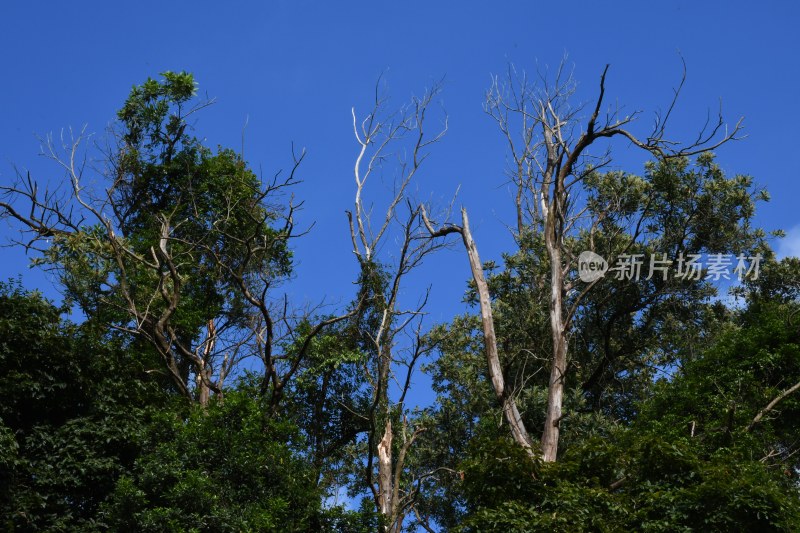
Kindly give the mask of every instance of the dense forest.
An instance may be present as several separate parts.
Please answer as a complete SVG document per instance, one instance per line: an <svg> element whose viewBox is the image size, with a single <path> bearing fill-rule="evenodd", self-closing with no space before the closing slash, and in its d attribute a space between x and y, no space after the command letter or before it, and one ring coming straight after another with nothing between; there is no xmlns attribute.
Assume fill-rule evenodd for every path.
<svg viewBox="0 0 800 533"><path fill-rule="evenodd" d="M1 184L0 216L14 228L11 244L26 248L34 265L51 273L64 297L58 304L11 279L0 286L0 531L506 531L795 531L800 529L800 313L800 259L775 257L768 233L754 224L755 206L770 199L749 175L725 175L712 151L739 138L740 124L726 128L720 116L687 143L671 137L669 122L681 88L644 138L629 130L639 114L621 116L606 103L604 71L593 102L573 102L575 81L561 71L540 80L513 73L489 87L484 106L507 147L508 182L515 195L507 209L514 245L500 260L483 263L464 208L418 200L417 174L448 128L438 116L439 85L394 110L377 90L371 112L354 116L353 197L347 216L357 272L350 301L336 309L289 300L295 255L306 229L294 225L303 200L294 196L306 152L294 152L292 167L264 178L234 149L203 144L201 100L192 74L169 72L133 87L104 143L88 146L84 136L45 138L43 150L63 180L18 173L16 182ZM463 282L468 313L436 325L425 314L428 294L407 280L444 247L455 251L473 275ZM641 169L620 170L610 148L646 153L650 161ZM416 375L427 374L436 399L428 405L417 402Z"/></svg>

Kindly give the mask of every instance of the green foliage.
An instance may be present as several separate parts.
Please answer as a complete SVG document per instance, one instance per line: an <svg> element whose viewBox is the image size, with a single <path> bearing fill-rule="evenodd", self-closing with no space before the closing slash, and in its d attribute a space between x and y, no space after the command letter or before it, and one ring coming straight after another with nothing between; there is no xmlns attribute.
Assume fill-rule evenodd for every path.
<svg viewBox="0 0 800 533"><path fill-rule="evenodd" d="M666 279L657 270L649 280L649 259L653 257L674 260L694 254L769 254L761 231L751 226L758 194L749 176L726 176L715 162L714 154L703 153L693 162L684 157L648 163L643 177L620 172L591 175L585 184L588 208L597 216L604 214L594 232L579 232L569 245L576 256L583 250L592 249L613 263L618 254L642 254L645 260L638 281L618 280L610 273L586 295L575 315L573 342L570 347L575 370L572 375L574 385L583 388L593 409L603 409L614 417L633 417L632 404L646 398L659 369L673 367L692 358L699 345L707 345L727 318L724 306L710 300L716 293L715 287L704 279L680 279L674 273L675 264ZM567 298L569 303L577 297L579 290Z"/></svg>
<svg viewBox="0 0 800 533"><path fill-rule="evenodd" d="M316 490L312 471L293 449L300 444L298 432L289 424L266 420L259 400L253 389L246 386L241 390L229 393L223 402L216 402L205 411L195 409L185 418L169 412L164 412L149 430L147 452L138 457L131 474L120 479L105 509L107 523L115 530L160 531L304 531L314 527L322 519L321 494Z"/></svg>
<svg viewBox="0 0 800 533"><path fill-rule="evenodd" d="M163 531L368 531L371 515L321 507L325 494L318 487L312 461L304 454L305 442L291 423L268 419L254 381L243 382L206 410L190 409L177 398L165 395L162 387L143 364L142 353L134 354L110 337L98 337L93 323L76 326L59 320L60 311L34 293L26 293L16 284L0 284L0 364L5 370L0 380L0 529L12 531L70 530Z"/></svg>
<svg viewBox="0 0 800 533"><path fill-rule="evenodd" d="M118 113L118 117L125 125L127 129L125 140L129 145L137 146L146 138L152 139L147 147L151 148L158 143L163 143L182 135L185 126L181 112L182 108L196 93L196 85L192 75L185 72L175 73L168 71L162 74L164 81L160 82L151 78L140 86L134 86L124 106Z"/></svg>
<svg viewBox="0 0 800 533"><path fill-rule="evenodd" d="M353 451L359 436L367 430L369 425L362 413L368 412L370 399L365 391L363 369L367 357L361 350L353 328L346 324L330 328L327 332L314 337L300 366L296 377L289 385L285 413L296 421L306 438L309 453L315 467L320 487L337 487L346 485L350 475L358 469ZM299 339L304 339L311 327L310 323L300 324L297 330ZM289 352L300 348L295 345L286 345L285 350Z"/></svg>
<svg viewBox="0 0 800 533"><path fill-rule="evenodd" d="M467 469L465 479L471 507L459 530L468 531L504 530L515 531L693 531L701 527L713 531L794 531L800 521L800 509L796 489L783 473L766 467L761 463L723 449L708 457L704 456L704 450L688 439L670 440L659 435L623 429L612 440L592 439L570 449L570 454L554 464L541 465L534 476L521 477L520 473L527 470L524 466L516 469L502 462L507 456L488 453L470 456L466 465L481 465L479 470ZM486 492L480 491L483 485L489 486Z"/></svg>
<svg viewBox="0 0 800 533"><path fill-rule="evenodd" d="M89 323L79 327L60 321L60 311L35 293L26 293L16 284L0 284L0 365L5 370L0 377L0 483L0 515L4 517L3 525L16 531L35 531L55 529L93 528L97 510L113 488L115 480L131 466L142 445L143 427L150 415L152 406L163 401L158 385L146 380L143 366L147 362L132 358L111 338L99 338Z"/></svg>
<svg viewBox="0 0 800 533"><path fill-rule="evenodd" d="M508 500L509 493L516 494L515 498L523 501L533 499L536 495L533 490L536 486L532 483L541 467L540 463L531 459L523 449L508 438L492 438L481 436L471 442L467 458L462 464L465 495L470 503L478 507L493 507L500 506Z"/></svg>
<svg viewBox="0 0 800 533"><path fill-rule="evenodd" d="M121 178L114 188L114 205L120 216L119 225L127 243L134 252L147 255L152 247L158 247L164 224L169 224L170 252L184 280L181 306L173 320L190 338L205 321L220 314L237 310L243 305L232 278L254 272L267 277L287 276L291 267L291 256L282 232L271 227L278 214L274 206L268 206L261 182L234 150L220 148L215 154L186 132L186 113L193 111L184 109L194 94L194 81L190 74L165 73L163 83L150 79L142 86L134 88L120 114L127 133L116 169ZM151 278L156 274L134 263L134 282L150 292L157 280Z"/></svg>
<svg viewBox="0 0 800 533"><path fill-rule="evenodd" d="M660 383L654 398L643 407L638 422L664 434L684 433L691 425L696 439L710 450L733 447L754 460L769 455L772 460L785 461L792 471L799 463L793 459L790 451L800 435L799 429L794 422L800 415L800 397L790 394L756 423L756 415L785 390L800 381L800 331L789 318L798 312L798 304L762 300L751 304L738 318L736 326L729 329L698 359L690 364L670 383Z"/></svg>
<svg viewBox="0 0 800 533"><path fill-rule="evenodd" d="M201 365L195 357L210 322L232 339L250 324L253 300L262 293L263 287L290 275L293 256L287 244L291 231L291 222L283 219L284 209L280 204L282 190L293 180L263 184L238 153L222 147L213 151L192 134L187 118L209 104L195 101L195 83L192 74L165 72L160 80L148 79L144 84L134 87L119 114L119 145L110 158L106 189L84 202L75 191L76 222L53 234L44 253L36 262L56 272L68 298L80 305L82 312L100 325L123 327L144 337L162 355L179 391L189 397L193 375L219 366L211 353ZM214 345L222 351L225 339L220 333Z"/></svg>
<svg viewBox="0 0 800 533"><path fill-rule="evenodd" d="M693 531L701 528L713 531L795 531L800 523L800 499L797 487L797 461L794 457L798 436L798 397L786 396L778 409L751 426L754 416L779 393L800 380L800 332L786 319L797 306L778 299L751 304L699 357L687 364L673 380L658 382L651 398L637 404L635 422L612 426L599 437L585 431L572 435L559 462L529 469L522 457L514 457L498 442L474 440L464 463L467 512L461 527L465 532L504 529L511 531Z"/></svg>
<svg viewBox="0 0 800 533"><path fill-rule="evenodd" d="M13 283L0 286L0 529L11 531L375 531L383 527L365 483L364 468L379 428L390 419L396 431L392 458L405 454L397 492L445 531L794 531L800 528L800 499L798 495L800 394L789 389L800 381L800 260L773 261L762 231L751 226L756 202L769 199L748 176L725 176L712 154L648 163L641 176L621 171L591 171L575 183L574 207L596 221L589 229L570 225L563 235L564 259L590 249L612 261L620 255L763 254L762 276L737 289L743 309L714 300L715 288L707 281L655 277L635 281L605 278L585 294L579 280L563 291L571 325L558 463L531 459L510 437L488 379L479 318L468 314L434 329L420 344L421 353L436 347L438 355L427 367L437 399L433 408L399 408L394 397L394 334L375 342L376 331L391 332L398 314L388 267L376 261L362 261L352 316L318 333L309 319L278 325L266 318L267 290L292 274L291 207L280 207L280 191L293 180L263 184L238 153L222 147L212 150L193 135L187 118L202 108L192 74L167 72L134 88L119 112L119 148L110 158L109 186L75 220L49 235L51 246L36 263L55 269L70 300L78 303L89 320L78 326L60 318L64 311ZM528 227L520 228L516 252L504 254L502 267L487 263L499 354L508 391L513 395L532 436L544 423L552 345L549 310L551 266L542 236L543 222L533 214ZM267 376L244 375L201 408L182 401L196 393L191 375L220 368L201 344L215 326L217 355L245 348L255 321L263 319L279 339ZM361 501L356 512L325 504L342 488ZM139 332L137 339L110 333L115 326ZM574 260L566 278L577 278ZM466 302L477 303L473 286Z"/></svg>

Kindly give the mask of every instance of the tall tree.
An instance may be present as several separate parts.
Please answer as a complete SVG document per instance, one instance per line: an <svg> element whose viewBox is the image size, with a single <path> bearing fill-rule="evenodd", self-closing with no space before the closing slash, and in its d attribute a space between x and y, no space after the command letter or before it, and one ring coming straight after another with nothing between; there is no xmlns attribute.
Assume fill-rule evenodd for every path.
<svg viewBox="0 0 800 533"><path fill-rule="evenodd" d="M354 168L356 189L354 210L348 213L353 250L359 264L359 306L352 323L358 347L367 356L363 366L370 403L364 416L368 426L365 474L365 481L383 521L383 531L398 533L403 530L405 519L414 509L420 478L427 474L410 469L414 443L426 429L419 416L406 406L413 374L420 360L434 348L424 340L422 317L428 294L420 296L418 303L409 309L400 296L406 280L428 255L441 246L426 237L426 231L420 219L420 209L408 196L409 187L427 156L428 148L441 139L446 130L446 120L441 130L429 135L426 130L426 115L440 90L436 85L421 97L413 99L409 106L395 114L386 113L385 100L377 90L373 109L359 122L353 109L353 127L359 150ZM367 181L374 182L382 172L394 175L393 189L382 215L372 218L372 206L367 203ZM384 251L390 238L397 243L397 249Z"/></svg>
<svg viewBox="0 0 800 533"><path fill-rule="evenodd" d="M511 180L515 187L516 239L522 254L531 254L538 273L533 279L531 302L547 302L549 327L547 405L539 449L545 462L556 461L567 377L570 371L569 345L578 319L585 316L587 300L596 288L610 283L601 276L584 283L578 273L580 252L602 253L612 265L643 253L675 253L675 260L693 254L753 251L759 235L750 231L749 220L752 215L751 181L742 177L726 180L709 155L700 156L696 173L687 171L688 157L701 154L736 138L740 123L727 132L722 117L710 128L702 130L695 142L679 144L666 137L666 128L681 87L664 115L658 116L652 133L642 140L627 128L638 114L622 117L604 109L606 67L601 76L598 96L585 118L580 114L584 107L571 103L576 82L563 72L563 63L552 81L544 77L540 87L511 72L505 85L496 80L487 94L486 112L496 121L509 146L511 162ZM515 440L532 454L534 448L513 396L503 379L489 289L470 230L466 210L462 210L462 225L426 223L432 238L459 232L467 251L480 304L489 374ZM645 179L621 172L600 172L612 162L609 151L592 155L589 150L612 138L621 138L656 157L659 162L649 169ZM647 309L685 286L655 281L649 284L654 290L640 292L624 314L646 314ZM625 288L608 288L613 296ZM598 367L602 372L607 353ZM722 226L708 224L709 219Z"/></svg>
<svg viewBox="0 0 800 533"><path fill-rule="evenodd" d="M63 141L60 149L49 136L43 149L67 174L53 192L27 176L14 185L3 187L2 216L20 223L27 240L21 243L42 253L36 262L56 271L69 297L79 303L85 315L146 340L157 350L179 393L205 406L212 392L221 395L225 380L241 358L251 356L257 347L265 367L264 390L269 390L276 405L309 344L302 342L297 353L281 356L273 352L282 336L292 333L286 306L270 303L270 289L291 272L290 239L294 237L294 205L283 193L296 182L295 174L305 154L295 155L291 173L262 182L233 150L221 148L214 153L191 134L188 119L211 102L195 102L195 81L189 73L165 72L161 81L150 79L133 89L118 116L120 122L101 169L81 149L82 136ZM102 190L92 190L87 182L91 173L99 174ZM309 338L337 320L329 318L311 329Z"/></svg>

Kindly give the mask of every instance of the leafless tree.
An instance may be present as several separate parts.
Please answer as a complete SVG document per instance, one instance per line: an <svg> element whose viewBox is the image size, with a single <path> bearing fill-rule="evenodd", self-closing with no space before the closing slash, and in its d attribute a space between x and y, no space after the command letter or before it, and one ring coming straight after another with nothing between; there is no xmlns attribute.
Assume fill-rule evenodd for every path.
<svg viewBox="0 0 800 533"><path fill-rule="evenodd" d="M408 276L421 264L425 257L443 245L428 238L420 219L420 207L409 199L409 187L427 156L428 148L441 139L446 130L446 119L441 130L430 136L425 132L426 116L440 91L438 84L395 114L386 114L386 100L381 96L379 81L372 110L361 121L353 109L353 129L359 149L354 168L356 191L353 212L347 212L354 254L359 262L363 305L371 310L375 319L360 324L370 358L363 368L371 393L371 404L367 416L369 423L365 477L387 532L400 533L405 518L413 508L419 483L406 472L406 464L413 445L426 428L417 424L406 405L414 371L420 359L433 349L423 338L422 317L428 297L427 292L409 309L401 301L401 291ZM373 218L373 205L367 201L367 183L388 176L393 184L393 190L380 215Z"/></svg>
<svg viewBox="0 0 800 533"><path fill-rule="evenodd" d="M535 451L511 390L506 385L498 353L490 293L476 245L471 232L466 208L461 209L462 221L461 226L448 223L437 229L428 217L426 210L422 206L421 215L425 226L429 233L429 237L433 239L455 233L459 234L466 250L473 278L479 299L485 351L489 376L498 401L501 405L504 417L509 426L514 440L527 451L529 455L534 456Z"/></svg>

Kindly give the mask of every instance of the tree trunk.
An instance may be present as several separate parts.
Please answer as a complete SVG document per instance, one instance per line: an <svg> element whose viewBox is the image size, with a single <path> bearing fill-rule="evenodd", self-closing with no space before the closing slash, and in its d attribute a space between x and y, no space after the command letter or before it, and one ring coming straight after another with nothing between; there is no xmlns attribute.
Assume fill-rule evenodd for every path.
<svg viewBox="0 0 800 533"><path fill-rule="evenodd" d="M202 408L206 408L208 405L210 397L210 392L209 381L211 377L209 370L204 367L198 371L196 380L198 403Z"/></svg>
<svg viewBox="0 0 800 533"><path fill-rule="evenodd" d="M548 384L548 402L544 428L541 441L542 457L545 462L555 462L557 458L558 445L564 388L564 381L567 363L567 341L563 318L563 274L561 262L561 250L554 226L554 215L550 213L551 219L547 221L547 227L545 231L545 240L550 262L551 274L551 295L549 308L551 324L553 351L550 376Z"/></svg>
<svg viewBox="0 0 800 533"><path fill-rule="evenodd" d="M207 337L203 352L203 358L196 362L196 367L197 373L196 380L198 399L200 405L204 410L209 402L212 373L208 363L214 350L216 330L213 318L207 321ZM225 378L221 372L221 379Z"/></svg>
<svg viewBox="0 0 800 533"><path fill-rule="evenodd" d="M504 416L509 424L514 440L520 445L532 456L534 453L531 441L513 397L506 388L497 350L497 345L492 313L490 294L476 246L471 234L466 210L462 208L462 217L463 225L461 233L468 255L472 273L475 282L479 297L485 349L488 364L489 376L497 397L502 406Z"/></svg>
<svg viewBox="0 0 800 533"><path fill-rule="evenodd" d="M384 433L378 445L378 482L379 510L385 521L384 531L392 531L394 518L392 497L393 493L392 478L392 447L393 433L391 419L387 417Z"/></svg>

